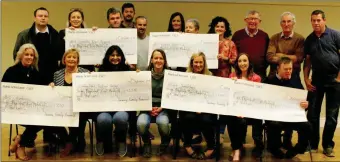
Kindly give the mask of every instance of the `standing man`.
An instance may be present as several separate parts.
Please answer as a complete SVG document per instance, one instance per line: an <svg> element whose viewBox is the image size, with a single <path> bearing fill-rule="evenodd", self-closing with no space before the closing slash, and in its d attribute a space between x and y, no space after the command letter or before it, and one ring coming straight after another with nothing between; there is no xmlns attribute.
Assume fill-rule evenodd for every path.
<svg viewBox="0 0 340 162"><path fill-rule="evenodd" d="M269 43L269 38L268 34L260 29L259 30L259 26L261 22L260 13L257 11L253 10L248 12L245 19L243 20L245 21L247 26L243 29L239 30L235 32L232 38L232 40L236 45L238 53L247 53L249 56L250 61L254 66L254 72L257 74L261 76L262 83L263 82L264 82L266 78L266 70L268 66L266 59L267 48Z"/></svg>
<svg viewBox="0 0 340 162"><path fill-rule="evenodd" d="M62 45L57 31L50 25L48 24L49 18L49 11L43 7L39 7L34 12L34 22L31 27L22 31L18 34L13 53L14 61L16 58L17 52L22 45L26 43L32 43L36 48L39 55L38 67L43 80L42 81L43 84L47 85L53 81L53 76L55 71L56 72L58 68L58 61L60 61L62 57L63 51L61 51L63 44ZM43 134L43 138L44 142L49 142L53 140L52 131L53 127L45 127Z"/></svg>
<svg viewBox="0 0 340 162"><path fill-rule="evenodd" d="M116 8L112 7L107 10L107 20L109 24L109 27L107 28L124 28L126 27L122 25L122 18L123 16L120 10Z"/></svg>
<svg viewBox="0 0 340 162"><path fill-rule="evenodd" d="M306 86L309 92L308 97L310 104L308 111L307 117L313 128L311 143L311 149L317 151L320 138L319 132L320 116L321 107L324 95L326 92L326 120L322 137L322 145L324 154L329 157L334 157L333 149L335 145L333 140L335 129L336 131L340 102L340 56L339 52L340 46L340 33L326 26L326 20L325 13L320 10L314 10L311 15L311 23L314 31L306 38L304 51L306 55L304 67L304 78ZM312 75L311 79L308 77L312 66Z"/></svg>
<svg viewBox="0 0 340 162"><path fill-rule="evenodd" d="M238 53L247 53L249 56L249 60L253 65L255 73L261 76L262 83L266 81L266 70L268 66L266 59L266 55L269 41L269 37L268 34L258 28L258 27L261 22L260 13L257 11L253 10L248 12L244 20L246 23L246 28L242 29L235 32L232 38L232 40L236 45ZM252 119L247 118L245 121L248 124L245 124L243 138L245 142L247 129L247 125L250 124L252 125L252 136L255 143L255 147L252 152L254 157L258 158L262 157L263 150L264 146L263 141L263 135L262 120Z"/></svg>
<svg viewBox="0 0 340 162"><path fill-rule="evenodd" d="M149 37L146 33L147 27L147 18L143 16L139 16L134 20L136 21L137 35L137 52L138 56L137 61L137 68L142 71L147 70L148 64L148 59L149 41Z"/></svg>
<svg viewBox="0 0 340 162"><path fill-rule="evenodd" d="M301 82L300 76L301 68L301 64L304 58L303 48L304 44L304 37L298 33L294 32L294 26L296 22L296 19L294 14L290 12L284 12L281 16L280 24L282 29L282 31L278 33L273 35L270 39L266 57L268 62L270 63L270 72L267 78L272 78L276 77L277 67L276 67L279 61L282 57L287 57L291 59L293 63L293 69L292 76L298 79L297 82L296 88L303 89ZM292 130L285 130L283 141L283 146L286 150L292 148L292 144L291 140L292 136Z"/></svg>
<svg viewBox="0 0 340 162"><path fill-rule="evenodd" d="M135 28L136 26L136 25L133 21L135 14L135 9L133 4L131 3L124 3L122 6L121 10L123 14L124 19L123 20L122 25L126 28Z"/></svg>

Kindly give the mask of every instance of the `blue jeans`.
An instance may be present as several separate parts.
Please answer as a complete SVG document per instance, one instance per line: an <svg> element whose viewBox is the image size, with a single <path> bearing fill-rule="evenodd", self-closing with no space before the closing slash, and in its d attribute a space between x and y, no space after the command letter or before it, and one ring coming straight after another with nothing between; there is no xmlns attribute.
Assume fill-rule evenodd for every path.
<svg viewBox="0 0 340 162"><path fill-rule="evenodd" d="M158 127L158 130L161 136L161 143L164 144L168 144L168 142L170 142L169 134L170 135L169 119L168 115L166 111L162 111L157 117L156 115L156 123ZM151 119L151 114L150 116L149 112L143 112L138 116L137 123L137 129L139 133L142 137L144 143L148 143L149 144L151 142L149 136L149 131Z"/></svg>
<svg viewBox="0 0 340 162"><path fill-rule="evenodd" d="M118 112L112 112L110 113L106 112L100 113L97 117L96 130L97 140L100 142L108 143L112 143L112 135L113 129L112 124L116 125L115 126L115 137L117 142L126 142L126 138L128 127L128 122L129 116L127 112L120 111Z"/></svg>

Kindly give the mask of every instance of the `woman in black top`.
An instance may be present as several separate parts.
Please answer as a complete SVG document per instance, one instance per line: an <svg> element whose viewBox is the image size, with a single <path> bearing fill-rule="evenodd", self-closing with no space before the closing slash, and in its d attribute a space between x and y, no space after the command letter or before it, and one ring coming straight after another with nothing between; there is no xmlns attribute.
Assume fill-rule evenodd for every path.
<svg viewBox="0 0 340 162"><path fill-rule="evenodd" d="M25 84L29 84L44 85L43 80L38 70L38 54L36 49L33 44L25 44L20 47L16 57L15 64L7 69L4 75L3 74L2 82L21 83ZM29 154L33 153L35 150L34 145L34 141L39 131L44 128L47 129L54 128L53 132L60 129L54 129L56 127L47 127L31 125L22 125L26 128L22 135L17 136L12 140L14 141L9 148L11 152L15 152L17 158L25 161L31 158L26 155L26 151ZM26 146L26 150L25 149Z"/></svg>

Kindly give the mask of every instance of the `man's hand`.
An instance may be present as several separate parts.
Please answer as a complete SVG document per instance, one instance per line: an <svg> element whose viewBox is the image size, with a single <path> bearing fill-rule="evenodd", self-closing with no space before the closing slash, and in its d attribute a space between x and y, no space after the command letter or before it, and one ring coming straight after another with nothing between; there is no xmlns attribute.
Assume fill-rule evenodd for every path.
<svg viewBox="0 0 340 162"><path fill-rule="evenodd" d="M307 90L312 92L316 90L316 87L311 84L311 79L307 78L306 80L305 78L305 82L307 89Z"/></svg>

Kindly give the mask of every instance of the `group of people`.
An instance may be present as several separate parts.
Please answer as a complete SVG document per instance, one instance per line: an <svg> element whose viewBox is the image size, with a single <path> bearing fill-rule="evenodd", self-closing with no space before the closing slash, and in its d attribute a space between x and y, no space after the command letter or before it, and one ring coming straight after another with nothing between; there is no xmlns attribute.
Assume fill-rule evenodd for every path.
<svg viewBox="0 0 340 162"><path fill-rule="evenodd" d="M148 19L144 16L135 17L135 6L130 3L125 3L120 10L116 8L107 9L107 20L110 28L137 28L137 45L138 57L136 65L128 63L121 48L116 45L110 46L106 52L101 65L79 65L80 53L77 49L65 49L65 29L58 32L48 23L49 13L47 9L42 7L34 10L34 22L30 28L19 33L15 45L13 56L15 61L14 65L8 68L2 78L2 82L8 82L56 86L72 86L72 74L91 72L98 68L100 72L129 71L134 70L138 71L149 70L152 76L152 112L140 112L136 120L136 112L114 111L114 105L111 112L80 113L79 127L70 128L68 133L64 127L55 127L24 125L26 131L14 138L10 149L21 160L29 160L34 152L34 141L39 131L44 130L44 141L49 143L53 138L52 133L58 133L65 144L61 156L66 156L74 152L83 152L86 144L84 134L87 119L92 119L96 121L96 149L98 154L113 152L112 141L113 125L115 126L114 134L119 156L124 157L127 152L126 137L132 123L136 123L136 128L143 141L143 156L147 158L152 156L151 142L149 129L151 121L155 119L161 138L158 154L161 155L165 153L174 134L173 130L181 133L187 155L194 159L208 159L214 157L216 145L215 135L219 133L224 134L226 124L231 142L232 152L230 160L239 161L243 154L245 140L248 124L252 124L252 136L254 140L255 146L252 152L256 158L262 158L264 146L263 139L263 120L231 116L220 116L220 132L215 131L217 115L207 113L178 111L180 127L171 124L178 112L161 107L163 82L165 69L235 79L240 79L294 88L303 89L300 77L301 64L304 60L303 72L306 86L309 91L307 101L301 101L300 106L307 111L308 122L292 123L269 121L265 121L268 129L268 150L277 158L291 158L308 150L317 152L319 143L319 127L321 103L326 92L326 120L322 140L323 153L330 158L334 156L333 149L335 145L333 138L337 123L340 100L340 33L326 26L325 12L318 10L311 12L311 24L314 31L306 38L293 31L296 20L295 15L290 12L283 12L280 21L281 31L269 38L268 34L259 28L261 21L260 13L254 10L248 12L245 18L246 27L237 31L232 34L228 20L224 17L218 16L212 19L208 33L214 33L219 35L218 64L218 69L209 69L204 52L193 53L187 67L172 67L168 64L166 54L162 49L154 49L148 63L148 47L149 38L146 33ZM189 19L185 21L182 13L176 12L171 15L167 32L199 33L200 25L198 19ZM81 9L75 8L70 11L68 18L68 28L72 30L85 27L84 22L84 14ZM198 152L191 146L203 135L207 145L206 150ZM292 137L292 130L298 130L298 142L294 147L291 141ZM270 65L270 71L267 77L266 69ZM286 153L282 152L281 147L287 149ZM281 131L285 132L281 142ZM312 68L312 78L308 77Z"/></svg>

